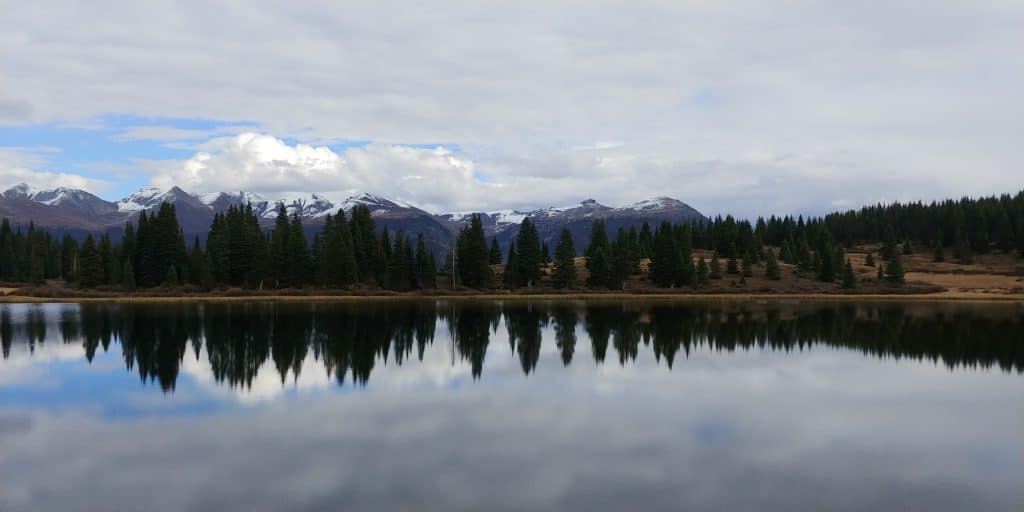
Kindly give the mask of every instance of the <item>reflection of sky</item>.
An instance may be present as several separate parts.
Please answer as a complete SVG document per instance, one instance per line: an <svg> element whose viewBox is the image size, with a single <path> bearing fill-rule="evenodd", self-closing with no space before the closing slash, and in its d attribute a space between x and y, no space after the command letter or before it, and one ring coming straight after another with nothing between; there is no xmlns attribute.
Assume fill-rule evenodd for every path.
<svg viewBox="0 0 1024 512"><path fill-rule="evenodd" d="M214 381L209 363L187 350L175 391L169 395L125 369L118 345L86 362L82 346L61 344L55 327L31 357L16 345L8 361L0 361L0 510L167 510L486 509L687 510L831 509L1021 510L1024 475L1024 378L996 370L949 370L940 364L887 360L820 346L788 354L766 350L721 352L699 347L688 356L680 352L671 370L655 361L650 347L641 347L636 362L620 366L611 347L605 364L595 365L586 331L578 327L574 362L564 368L550 327L545 329L540 362L529 377L524 376L503 325L491 336L481 380L473 381L468 362L451 356L447 326L440 322L423 361L377 363L366 387L339 386L309 354L299 375L288 374L283 385L271 359L264 364L250 389L234 389Z"/></svg>

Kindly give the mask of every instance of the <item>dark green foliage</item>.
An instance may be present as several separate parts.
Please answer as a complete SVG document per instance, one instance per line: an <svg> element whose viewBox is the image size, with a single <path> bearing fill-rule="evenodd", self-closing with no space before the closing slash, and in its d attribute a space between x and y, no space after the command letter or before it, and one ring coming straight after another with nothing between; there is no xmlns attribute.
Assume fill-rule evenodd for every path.
<svg viewBox="0 0 1024 512"><path fill-rule="evenodd" d="M938 262L944 262L945 258L944 249L940 241L936 241L933 248L933 261Z"/></svg>
<svg viewBox="0 0 1024 512"><path fill-rule="evenodd" d="M973 253L969 239L960 229L956 229L954 237L953 256L959 264L973 264Z"/></svg>
<svg viewBox="0 0 1024 512"><path fill-rule="evenodd" d="M572 238L571 233L567 228L563 228L556 250L554 272L552 278L552 285L556 288L570 288L575 286L576 282L576 278L575 257L576 253Z"/></svg>
<svg viewBox="0 0 1024 512"><path fill-rule="evenodd" d="M608 285L612 269L611 248L606 231L603 219L598 219L593 222L588 246L585 252L588 274L587 285L595 287L603 287Z"/></svg>
<svg viewBox="0 0 1024 512"><path fill-rule="evenodd" d="M83 288L92 288L104 283L104 271L100 255L92 235L88 235L83 243L79 259L79 285Z"/></svg>
<svg viewBox="0 0 1024 512"><path fill-rule="evenodd" d="M542 256L542 265L550 265L553 261L549 247L548 243L545 240L542 244L541 252Z"/></svg>
<svg viewBox="0 0 1024 512"><path fill-rule="evenodd" d="M530 287L540 282L543 259L540 239L534 224L529 218L525 218L521 223L516 245L517 249L517 260L518 266L516 270L517 286Z"/></svg>
<svg viewBox="0 0 1024 512"><path fill-rule="evenodd" d="M503 284L506 289L514 289L518 287L519 280L518 273L519 265L517 252L514 243L510 243L507 256L503 277Z"/></svg>
<svg viewBox="0 0 1024 512"><path fill-rule="evenodd" d="M696 269L697 274L696 277L696 287L705 287L709 282L710 277L710 273L708 265L704 258L700 256Z"/></svg>
<svg viewBox="0 0 1024 512"><path fill-rule="evenodd" d="M436 288L436 280L437 268L435 258L433 254L427 251L424 236L421 232L417 237L417 243L415 257L415 264L417 269L418 287L422 289L432 289Z"/></svg>
<svg viewBox="0 0 1024 512"><path fill-rule="evenodd" d="M489 255L489 263L493 265L502 264L502 254L498 242L496 238L492 238L491 243ZM546 243L545 246L546 249Z"/></svg>
<svg viewBox="0 0 1024 512"><path fill-rule="evenodd" d="M479 215L473 215L470 224L463 229L458 238L456 251L457 271L459 283L471 288L486 289L492 287L492 276L489 261L489 251ZM539 260L539 240L536 255Z"/></svg>
<svg viewBox="0 0 1024 512"><path fill-rule="evenodd" d="M905 255L912 255L913 253L913 249L911 240L907 240L903 242L902 249L902 254Z"/></svg>
<svg viewBox="0 0 1024 512"><path fill-rule="evenodd" d="M842 282L842 288L847 289L851 289L855 288L856 284L856 276L853 269L852 263L848 259L843 267Z"/></svg>
<svg viewBox="0 0 1024 512"><path fill-rule="evenodd" d="M709 274L710 279L718 280L722 279L722 275L720 265L720 257L719 252L715 251L712 256L709 266L710 273Z"/></svg>
<svg viewBox="0 0 1024 512"><path fill-rule="evenodd" d="M164 287L171 288L179 286L180 282L176 267L172 265L168 269L167 274L162 284Z"/></svg>
<svg viewBox="0 0 1024 512"><path fill-rule="evenodd" d="M876 264L874 256L873 251L868 251L865 258L865 265L870 267L874 267Z"/></svg>
<svg viewBox="0 0 1024 512"><path fill-rule="evenodd" d="M741 272L743 277L753 277L753 266L751 258L745 256L742 260L742 268Z"/></svg>
<svg viewBox="0 0 1024 512"><path fill-rule="evenodd" d="M877 266L876 279L879 281L883 281L885 278L885 273L882 265Z"/></svg>
<svg viewBox="0 0 1024 512"><path fill-rule="evenodd" d="M900 255L895 255L889 262L886 271L886 278L892 282L898 284L903 284L905 281L905 274Z"/></svg>
<svg viewBox="0 0 1024 512"><path fill-rule="evenodd" d="M776 259L774 251L768 248L766 262L766 275L769 279L776 280L782 279L779 265Z"/></svg>

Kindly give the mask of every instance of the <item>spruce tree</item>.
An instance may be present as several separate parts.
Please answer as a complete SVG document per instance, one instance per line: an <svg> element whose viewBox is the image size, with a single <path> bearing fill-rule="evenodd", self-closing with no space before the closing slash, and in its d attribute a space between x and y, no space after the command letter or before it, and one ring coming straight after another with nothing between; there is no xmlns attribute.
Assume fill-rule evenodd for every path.
<svg viewBox="0 0 1024 512"><path fill-rule="evenodd" d="M173 288L179 286L180 283L178 274L175 265L169 266L164 280L162 285L167 288Z"/></svg>
<svg viewBox="0 0 1024 512"><path fill-rule="evenodd" d="M697 274L696 281L696 286L700 287L704 287L708 285L710 272L708 267L709 266L702 255L699 259L696 269Z"/></svg>
<svg viewBox="0 0 1024 512"><path fill-rule="evenodd" d="M751 260L750 256L745 256L742 260L742 277L753 277L753 272Z"/></svg>
<svg viewBox="0 0 1024 512"><path fill-rule="evenodd" d="M286 287L290 276L289 237L291 233L291 228L287 212L283 203L279 203L275 224L270 236L270 265L272 280L275 287Z"/></svg>
<svg viewBox="0 0 1024 512"><path fill-rule="evenodd" d="M417 242L415 260L417 268L418 282L418 286L423 289L432 289L436 288L436 272L437 274L436 263L433 254L426 249L424 234L420 233L417 237Z"/></svg>
<svg viewBox="0 0 1024 512"><path fill-rule="evenodd" d="M300 217L297 212L292 217L289 227L289 233L287 237L287 262L288 282L289 286L296 287L302 287L309 283L311 262L308 245L304 233Z"/></svg>
<svg viewBox="0 0 1024 512"><path fill-rule="evenodd" d="M848 258L843 268L842 281L842 288L847 289L851 289L855 288L856 284L856 277L853 268L852 264Z"/></svg>
<svg viewBox="0 0 1024 512"><path fill-rule="evenodd" d="M913 254L913 250L911 241L908 239L904 241L902 248L902 254L905 255L909 255Z"/></svg>
<svg viewBox="0 0 1024 512"><path fill-rule="evenodd" d="M94 288L103 282L104 274L103 268L99 253L94 239L90 233L86 238L82 246L79 261L79 285L83 288Z"/></svg>
<svg viewBox="0 0 1024 512"><path fill-rule="evenodd" d="M782 279L779 265L777 261L773 250L769 249L767 252L766 267L766 274L769 279L776 280Z"/></svg>
<svg viewBox="0 0 1024 512"><path fill-rule="evenodd" d="M492 237L491 242L489 257L489 264L493 265L502 264L502 254L496 237Z"/></svg>
<svg viewBox="0 0 1024 512"><path fill-rule="evenodd" d="M516 273L518 280L517 285L529 287L539 284L542 275L541 268L542 261L541 244L537 230L530 218L525 218L521 223L517 241L517 251L518 268Z"/></svg>
<svg viewBox="0 0 1024 512"><path fill-rule="evenodd" d="M940 241L936 241L933 248L933 262L944 262L945 260L944 249Z"/></svg>
<svg viewBox="0 0 1024 512"><path fill-rule="evenodd" d="M136 287L135 274L132 262L130 259L126 261L123 271L123 279L122 286L125 291L130 292L135 291Z"/></svg>
<svg viewBox="0 0 1024 512"><path fill-rule="evenodd" d="M517 275L519 266L517 253L514 242L509 244L509 245L503 277L502 277L504 288L511 290L512 289L518 288L519 279Z"/></svg>
<svg viewBox="0 0 1024 512"><path fill-rule="evenodd" d="M575 256L575 250L572 238L571 233L567 228L563 228L556 250L555 266L552 281L553 286L557 288L570 288L575 286L576 279Z"/></svg>
<svg viewBox="0 0 1024 512"><path fill-rule="evenodd" d="M865 260L865 265L869 267L874 267L876 264L874 257L873 252L869 250L866 255Z"/></svg>
<svg viewBox="0 0 1024 512"><path fill-rule="evenodd" d="M722 275L720 265L720 257L718 252L714 251L709 264L710 271L709 275L710 279L718 280L722 279Z"/></svg>
<svg viewBox="0 0 1024 512"><path fill-rule="evenodd" d="M457 253L457 271L461 283L469 287L479 289L486 289L492 287L492 276L489 261L489 250L479 215L473 215L469 226L464 227L460 234L456 249ZM539 243L537 254L539 258Z"/></svg>
<svg viewBox="0 0 1024 512"><path fill-rule="evenodd" d="M550 265L553 261L549 247L547 241L543 241L541 248L542 260L542 265Z"/></svg>
<svg viewBox="0 0 1024 512"><path fill-rule="evenodd" d="M876 275L876 279L879 281L883 281L885 278L885 271L884 273L883 265L878 265Z"/></svg>
<svg viewBox="0 0 1024 512"><path fill-rule="evenodd" d="M953 255L957 262L965 265L973 263L973 255L969 238L958 227L955 232L954 238Z"/></svg>
<svg viewBox="0 0 1024 512"><path fill-rule="evenodd" d="M611 269L611 249L605 227L605 222L601 219L597 219L592 224L589 244L585 252L588 275L587 284L596 287L607 286L609 276Z"/></svg>
<svg viewBox="0 0 1024 512"><path fill-rule="evenodd" d="M901 284L905 282L905 274L900 256L897 253L889 262L886 271L886 277L894 283Z"/></svg>

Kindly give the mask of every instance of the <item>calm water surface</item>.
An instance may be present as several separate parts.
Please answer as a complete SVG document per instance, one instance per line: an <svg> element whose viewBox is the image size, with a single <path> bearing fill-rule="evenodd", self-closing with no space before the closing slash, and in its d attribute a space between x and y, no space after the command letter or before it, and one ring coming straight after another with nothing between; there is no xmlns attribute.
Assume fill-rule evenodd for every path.
<svg viewBox="0 0 1024 512"><path fill-rule="evenodd" d="M0 507L1 511L190 510L834 510L1024 510L1024 307L1019 304L688 304L627 302L442 303L253 303L190 305L0 305Z"/></svg>

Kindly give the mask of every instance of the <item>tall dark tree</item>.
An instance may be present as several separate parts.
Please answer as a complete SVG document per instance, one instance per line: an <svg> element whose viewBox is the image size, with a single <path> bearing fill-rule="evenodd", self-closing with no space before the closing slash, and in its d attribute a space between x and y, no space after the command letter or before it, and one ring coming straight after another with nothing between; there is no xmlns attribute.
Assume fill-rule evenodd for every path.
<svg viewBox="0 0 1024 512"><path fill-rule="evenodd" d="M502 264L502 253L497 240L495 237L492 237L489 255L489 263L493 265Z"/></svg>
<svg viewBox="0 0 1024 512"><path fill-rule="evenodd" d="M80 259L79 285L84 288L94 288L104 282L104 271L99 252L94 239L90 233L86 238L82 245Z"/></svg>
<svg viewBox="0 0 1024 512"><path fill-rule="evenodd" d="M542 273L541 266L543 262L540 239L534 223L528 217L521 222L516 244L518 267L516 274L519 286L531 287L540 283Z"/></svg>
<svg viewBox="0 0 1024 512"><path fill-rule="evenodd" d="M461 231L457 244L457 268L461 284L475 289L486 289L492 287L492 275L489 262L489 251L481 220L479 215L473 215L470 224Z"/></svg>
<svg viewBox="0 0 1024 512"><path fill-rule="evenodd" d="M552 280L553 286L557 288L569 288L574 287L576 282L575 249L571 233L568 228L563 228L556 250L554 274Z"/></svg>

